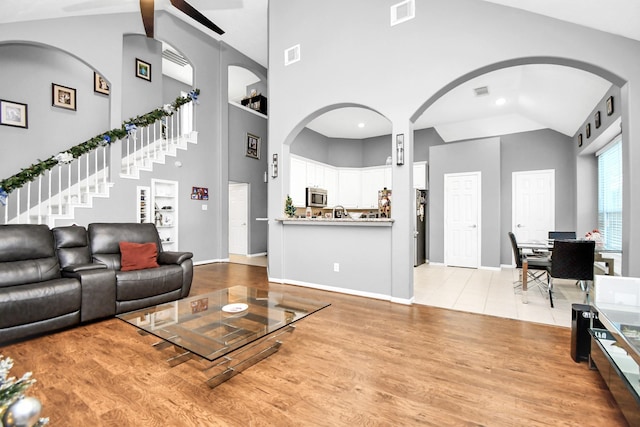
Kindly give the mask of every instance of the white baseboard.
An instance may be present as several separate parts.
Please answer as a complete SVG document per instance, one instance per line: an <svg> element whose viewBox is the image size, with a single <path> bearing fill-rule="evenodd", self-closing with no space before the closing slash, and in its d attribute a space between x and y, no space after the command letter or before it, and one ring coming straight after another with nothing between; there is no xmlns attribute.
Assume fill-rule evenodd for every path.
<svg viewBox="0 0 640 427"><path fill-rule="evenodd" d="M262 253L249 254L245 255L249 258L256 257L266 256L267 254L267 252L260 252Z"/></svg>
<svg viewBox="0 0 640 427"><path fill-rule="evenodd" d="M210 264L214 263L218 263L229 262L229 259L227 258L225 259L218 259L206 260L194 261L193 263L195 266L200 265Z"/></svg>
<svg viewBox="0 0 640 427"><path fill-rule="evenodd" d="M336 287L301 281L292 280L269 277L267 279L271 282L294 285L304 287L339 293L375 299L389 301L395 303L409 305L413 304L413 297L409 299L396 298L389 295L361 291L345 288Z"/></svg>

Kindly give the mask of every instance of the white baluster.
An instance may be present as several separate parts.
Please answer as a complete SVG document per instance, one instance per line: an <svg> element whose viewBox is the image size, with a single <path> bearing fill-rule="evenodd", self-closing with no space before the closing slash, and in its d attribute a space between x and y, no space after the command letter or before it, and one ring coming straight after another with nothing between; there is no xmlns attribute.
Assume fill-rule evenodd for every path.
<svg viewBox="0 0 640 427"><path fill-rule="evenodd" d="M16 216L17 224L20 224L20 202L21 196L20 198L21 193L21 189L20 188L16 190L15 189L16 197Z"/></svg>
<svg viewBox="0 0 640 427"><path fill-rule="evenodd" d="M58 171L58 215L60 215L62 211L62 166L60 165L59 164Z"/></svg>
<svg viewBox="0 0 640 427"><path fill-rule="evenodd" d="M107 185L107 155L109 151L108 150L107 146L103 146L105 147L102 147L102 153L103 165L102 169L103 173L102 174L104 188L106 191Z"/></svg>
<svg viewBox="0 0 640 427"><path fill-rule="evenodd" d="M67 207L69 208L72 202L72 191L71 186L72 166L70 162L67 166L68 181L67 186Z"/></svg>
<svg viewBox="0 0 640 427"><path fill-rule="evenodd" d="M130 175L131 171L130 170L131 163L129 158L130 152L130 137L131 136L127 135L127 147L126 151L127 155L125 156L127 168L127 175Z"/></svg>
<svg viewBox="0 0 640 427"><path fill-rule="evenodd" d="M27 198L26 217L26 223L29 224L31 223L30 209L31 195L31 186L32 182L30 180L27 185Z"/></svg>
<svg viewBox="0 0 640 427"><path fill-rule="evenodd" d="M81 158L78 158L77 161L78 168L77 179L76 188L77 186L77 196L79 203L81 200L81 181L82 183L81 174Z"/></svg>
<svg viewBox="0 0 640 427"><path fill-rule="evenodd" d="M94 177L95 193L102 192L102 189L100 189L99 184L99 179L98 175L99 171L98 166L98 150L96 150L92 152L94 159Z"/></svg>

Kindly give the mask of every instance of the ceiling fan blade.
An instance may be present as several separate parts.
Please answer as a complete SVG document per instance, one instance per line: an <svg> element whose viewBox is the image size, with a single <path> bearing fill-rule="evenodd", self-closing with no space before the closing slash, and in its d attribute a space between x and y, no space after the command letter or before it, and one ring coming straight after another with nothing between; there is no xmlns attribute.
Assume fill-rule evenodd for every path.
<svg viewBox="0 0 640 427"><path fill-rule="evenodd" d="M140 7L142 19L146 34L148 38L154 38L154 0L140 0Z"/></svg>
<svg viewBox="0 0 640 427"><path fill-rule="evenodd" d="M224 34L224 31L216 25L205 16L185 1L183 0L170 0L172 5L186 14L201 24L220 35Z"/></svg>

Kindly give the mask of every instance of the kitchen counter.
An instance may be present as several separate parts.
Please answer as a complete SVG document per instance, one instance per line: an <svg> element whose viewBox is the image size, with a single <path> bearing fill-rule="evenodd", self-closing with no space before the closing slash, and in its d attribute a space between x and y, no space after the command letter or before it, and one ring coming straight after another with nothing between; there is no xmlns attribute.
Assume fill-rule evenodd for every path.
<svg viewBox="0 0 640 427"><path fill-rule="evenodd" d="M276 221L281 222L285 225L323 226L377 226L388 227L392 226L394 220L389 218L362 218L358 219L346 218L277 218Z"/></svg>

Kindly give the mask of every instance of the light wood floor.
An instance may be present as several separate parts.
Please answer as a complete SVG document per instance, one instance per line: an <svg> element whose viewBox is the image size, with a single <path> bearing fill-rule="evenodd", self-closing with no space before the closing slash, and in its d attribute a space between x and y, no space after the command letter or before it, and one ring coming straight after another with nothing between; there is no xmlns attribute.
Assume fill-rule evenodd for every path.
<svg viewBox="0 0 640 427"><path fill-rule="evenodd" d="M317 290L267 283L265 268L236 264L214 264L196 267L192 295L239 284L287 291L297 295L332 302L331 306L301 321L295 333L287 338L280 351L216 388L205 386L205 376L192 361L171 369L164 361L165 353L151 349L152 336L141 337L132 326L117 319L110 319L0 348L0 353L15 360L13 376L30 370L38 381L27 393L43 401L43 416L51 417L51 426L482 426L622 426L627 425L598 373L570 359L570 329L419 305L409 306Z"/></svg>

